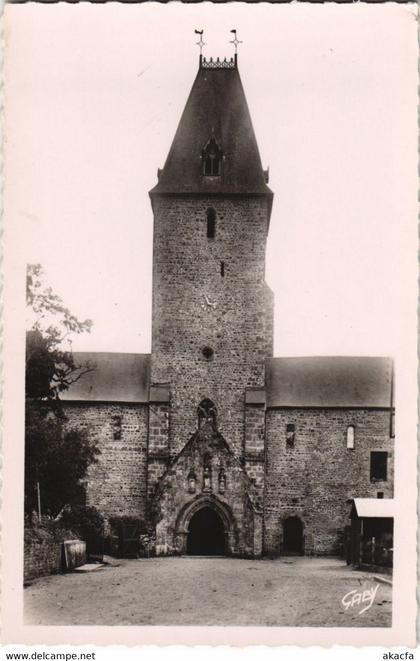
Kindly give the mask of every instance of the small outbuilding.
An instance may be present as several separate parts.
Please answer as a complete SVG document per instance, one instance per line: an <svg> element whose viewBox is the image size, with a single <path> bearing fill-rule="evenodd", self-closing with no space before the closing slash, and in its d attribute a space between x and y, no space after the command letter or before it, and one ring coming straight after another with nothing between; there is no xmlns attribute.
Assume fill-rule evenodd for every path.
<svg viewBox="0 0 420 661"><path fill-rule="evenodd" d="M393 565L393 535L394 513L394 500L389 498L384 499L378 498L356 498L352 500L350 515L351 523L348 530L347 543L347 563L363 569L380 567L390 569Z"/></svg>

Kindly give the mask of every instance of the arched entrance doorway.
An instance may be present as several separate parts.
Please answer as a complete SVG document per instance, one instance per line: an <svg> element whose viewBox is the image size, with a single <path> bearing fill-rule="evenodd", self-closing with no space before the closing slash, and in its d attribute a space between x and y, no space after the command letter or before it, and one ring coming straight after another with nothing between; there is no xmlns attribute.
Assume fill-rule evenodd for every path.
<svg viewBox="0 0 420 661"><path fill-rule="evenodd" d="M226 551L225 535L225 531L222 519L216 511L209 507L204 507L200 509L191 517L188 528L187 545L187 555L225 555Z"/></svg>
<svg viewBox="0 0 420 661"><path fill-rule="evenodd" d="M283 524L283 549L285 553L296 554L301 554L303 551L303 526L300 518L296 516L293 516L286 519Z"/></svg>

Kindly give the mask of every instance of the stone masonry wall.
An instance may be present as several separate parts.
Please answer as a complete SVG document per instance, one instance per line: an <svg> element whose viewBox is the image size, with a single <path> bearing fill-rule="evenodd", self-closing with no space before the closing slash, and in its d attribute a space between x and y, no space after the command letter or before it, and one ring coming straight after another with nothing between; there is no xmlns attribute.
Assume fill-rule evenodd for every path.
<svg viewBox="0 0 420 661"><path fill-rule="evenodd" d="M245 456L251 455L252 456L264 454L265 438L265 405L248 404L245 408Z"/></svg>
<svg viewBox="0 0 420 661"><path fill-rule="evenodd" d="M247 387L264 387L265 378L266 330L264 270L267 229L267 203L264 197L201 198L172 196L154 199L153 327L152 339L151 384L169 383L171 388L170 441L170 455L175 457L197 428L197 407L204 398L212 399L218 411L218 428L238 457L243 453L244 429L244 394ZM216 211L216 234L214 239L207 238L207 221L206 212L209 207ZM211 347L214 355L209 359L202 354L203 347Z"/></svg>
<svg viewBox="0 0 420 661"><path fill-rule="evenodd" d="M265 321L266 335L266 352L267 358L273 358L274 336L274 294L266 282L265 284L264 292L265 298L265 313L266 317Z"/></svg>
<svg viewBox="0 0 420 661"><path fill-rule="evenodd" d="M149 407L149 434L148 457L148 485L147 489L148 497L148 501L152 498L159 480L167 468L169 460L169 431L170 409L169 404L165 403L151 403Z"/></svg>
<svg viewBox="0 0 420 661"><path fill-rule="evenodd" d="M96 441L101 451L97 464L90 467L87 497L88 504L95 507L107 516L130 515L145 519L146 507L147 467L147 437L148 415L147 406L139 404L118 404L106 403L84 404L65 402L65 411L69 421L69 425L83 429L87 429L92 439Z"/></svg>
<svg viewBox="0 0 420 661"><path fill-rule="evenodd" d="M330 554L340 552L341 537L344 526L349 524L349 499L357 497L377 497L377 492L382 492L385 498L393 496L393 440L389 436L390 423L389 410L302 409L272 409L266 413L266 472L264 546L265 553L276 555L282 553L283 533L283 521L290 516L297 516L302 520L304 528L304 548L306 554ZM370 451L388 451L388 478L386 482L370 482ZM286 424L295 424L295 438L294 447L288 447L286 441ZM347 427L351 425L355 426L355 446L353 450L347 448Z"/></svg>
<svg viewBox="0 0 420 661"><path fill-rule="evenodd" d="M251 405L247 404L245 408L245 469L247 474L255 486L258 506L263 509L264 489L265 461L265 455L264 451L265 445L265 405Z"/></svg>

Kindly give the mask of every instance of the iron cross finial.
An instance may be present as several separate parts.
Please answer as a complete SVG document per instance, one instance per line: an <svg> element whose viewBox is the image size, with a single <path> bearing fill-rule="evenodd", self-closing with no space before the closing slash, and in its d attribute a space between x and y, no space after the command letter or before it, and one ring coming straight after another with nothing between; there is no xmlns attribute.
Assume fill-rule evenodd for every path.
<svg viewBox="0 0 420 661"><path fill-rule="evenodd" d="M196 30L195 28L194 33L200 35L200 38L198 42L196 42L196 45L198 45L200 49L200 55L202 55L202 50L205 45L206 45L204 41L203 40L203 34L204 30Z"/></svg>
<svg viewBox="0 0 420 661"><path fill-rule="evenodd" d="M238 50L238 44L244 43L242 41L238 40L237 35L237 31L236 29L232 29L230 32L234 34L234 39L229 42L230 43L234 44L235 48L235 54L237 54Z"/></svg>

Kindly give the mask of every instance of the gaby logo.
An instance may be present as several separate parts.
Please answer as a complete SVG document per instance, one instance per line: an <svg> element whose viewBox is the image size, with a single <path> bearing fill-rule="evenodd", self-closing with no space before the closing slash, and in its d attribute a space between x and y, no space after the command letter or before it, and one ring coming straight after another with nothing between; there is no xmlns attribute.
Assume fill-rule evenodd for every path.
<svg viewBox="0 0 420 661"><path fill-rule="evenodd" d="M341 601L346 611L350 608L363 604L367 604L357 613L360 615L370 609L374 602L379 585L362 591L358 590L353 590L349 592L343 597Z"/></svg>

